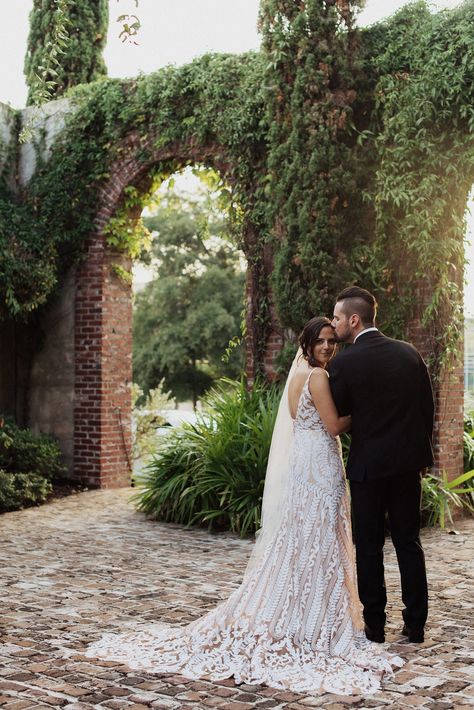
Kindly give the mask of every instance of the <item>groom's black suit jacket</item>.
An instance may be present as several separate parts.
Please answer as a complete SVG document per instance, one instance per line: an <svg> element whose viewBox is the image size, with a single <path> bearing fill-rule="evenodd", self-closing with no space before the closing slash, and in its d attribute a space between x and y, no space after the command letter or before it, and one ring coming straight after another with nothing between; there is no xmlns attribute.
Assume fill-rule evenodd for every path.
<svg viewBox="0 0 474 710"><path fill-rule="evenodd" d="M432 438L434 410L432 387L426 365L417 350L411 344L386 337L378 331L370 331L360 335L356 342L337 355L329 365L330 385L335 404L340 415L352 414L351 444L347 468L348 479L356 481L371 480L420 470L433 464Z"/></svg>

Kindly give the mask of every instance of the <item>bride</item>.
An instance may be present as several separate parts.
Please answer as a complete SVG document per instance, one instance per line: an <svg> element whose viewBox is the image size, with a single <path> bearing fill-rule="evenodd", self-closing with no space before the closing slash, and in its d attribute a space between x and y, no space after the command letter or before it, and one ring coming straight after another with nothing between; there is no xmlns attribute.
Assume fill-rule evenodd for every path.
<svg viewBox="0 0 474 710"><path fill-rule="evenodd" d="M131 668L160 673L178 673L192 679L220 680L233 677L236 683L263 684L275 688L307 693L371 693L379 689L381 679L403 663L400 658L388 654L365 638L356 585L348 499L338 434L350 428L350 417L339 417L332 399L325 369L335 350L334 332L327 317L315 317L306 324L300 337L300 349L292 365L282 397L273 435L265 484L262 512L262 525L241 585L230 597L204 616L184 627L154 626L141 631L106 636L87 648L86 656L121 661Z"/></svg>

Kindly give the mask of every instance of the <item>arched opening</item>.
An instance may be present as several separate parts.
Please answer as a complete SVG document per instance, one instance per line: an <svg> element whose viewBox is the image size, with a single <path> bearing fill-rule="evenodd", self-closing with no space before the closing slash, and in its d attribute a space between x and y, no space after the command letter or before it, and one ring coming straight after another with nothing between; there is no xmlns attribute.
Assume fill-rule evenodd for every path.
<svg viewBox="0 0 474 710"><path fill-rule="evenodd" d="M97 232L90 237L86 258L79 266L76 279L75 338L74 477L89 485L107 487L123 485L129 482L132 468L131 448L132 322L132 292L130 280L122 278L131 270L131 258L120 253L110 245L110 229L116 228L126 234L138 223L143 205L143 198L161 182L187 165L203 165L213 168L225 181L227 174L223 149L218 146L207 147L181 146L181 151L154 154L154 160L146 164L140 163L140 154L134 152L133 148L112 168L109 181L99 196L97 218ZM242 248L245 255L253 233L252 225L241 214L240 238ZM246 282L246 314L248 319L252 319L252 299L248 297L254 271L249 267ZM252 346L251 333L246 342L247 367Z"/></svg>
<svg viewBox="0 0 474 710"><path fill-rule="evenodd" d="M241 209L233 200L231 190L216 172L204 166L189 166L162 182L143 211L141 217L147 244L133 263L133 378L132 405L134 470L138 469L158 445L157 430L164 433L166 425L195 420L195 410L201 407L201 398L220 377L239 378L245 366L245 358L242 327L247 263L240 247Z"/></svg>

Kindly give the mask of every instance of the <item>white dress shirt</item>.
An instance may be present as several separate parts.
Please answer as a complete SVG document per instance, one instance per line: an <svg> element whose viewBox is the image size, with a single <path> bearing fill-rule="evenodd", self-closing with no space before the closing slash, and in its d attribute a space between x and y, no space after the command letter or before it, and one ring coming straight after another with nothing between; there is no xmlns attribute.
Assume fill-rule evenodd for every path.
<svg viewBox="0 0 474 710"><path fill-rule="evenodd" d="M366 333L373 331L378 331L378 328L376 327L369 327L358 333L356 337L354 339L353 344L355 344L355 343L360 336Z"/></svg>

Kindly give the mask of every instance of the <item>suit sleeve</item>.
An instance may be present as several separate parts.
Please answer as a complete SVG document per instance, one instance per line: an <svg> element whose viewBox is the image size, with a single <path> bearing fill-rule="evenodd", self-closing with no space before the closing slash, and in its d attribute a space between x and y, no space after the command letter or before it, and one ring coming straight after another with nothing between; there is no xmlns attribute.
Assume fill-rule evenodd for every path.
<svg viewBox="0 0 474 710"><path fill-rule="evenodd" d="M431 440L433 436L434 420L434 401L432 385L426 364L420 356L421 374L421 407L426 428Z"/></svg>
<svg viewBox="0 0 474 710"><path fill-rule="evenodd" d="M328 371L330 376L329 381L332 396L334 400L339 416L344 416L352 413L352 408L350 392L348 385L344 377L343 371L344 369L336 356L336 358L333 362L329 364Z"/></svg>

